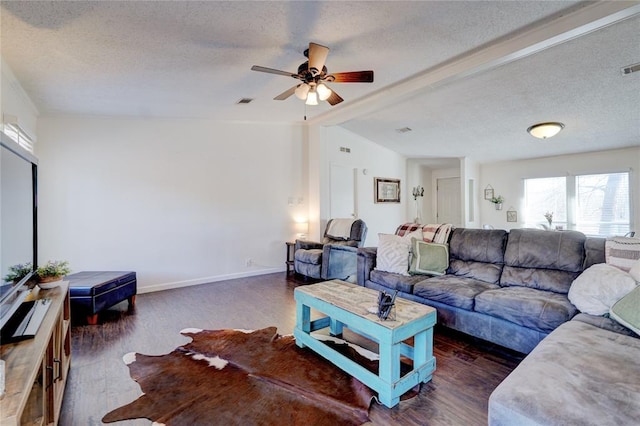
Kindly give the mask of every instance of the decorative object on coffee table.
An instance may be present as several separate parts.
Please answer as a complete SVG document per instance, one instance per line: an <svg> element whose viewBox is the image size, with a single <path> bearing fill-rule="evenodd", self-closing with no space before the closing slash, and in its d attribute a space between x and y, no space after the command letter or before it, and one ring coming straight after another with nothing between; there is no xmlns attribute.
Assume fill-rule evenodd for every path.
<svg viewBox="0 0 640 426"><path fill-rule="evenodd" d="M395 319L395 312L392 313L394 307L395 301L398 291L396 290L392 295L385 293L387 292L381 291L379 292L378 303L377 315L379 319L384 320L388 319L394 321Z"/></svg>

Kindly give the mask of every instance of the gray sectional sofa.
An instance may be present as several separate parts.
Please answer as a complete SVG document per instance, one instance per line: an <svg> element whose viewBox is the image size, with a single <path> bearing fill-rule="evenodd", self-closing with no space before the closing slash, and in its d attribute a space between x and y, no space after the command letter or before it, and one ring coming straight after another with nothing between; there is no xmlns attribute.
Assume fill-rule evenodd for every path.
<svg viewBox="0 0 640 426"><path fill-rule="evenodd" d="M570 303L567 294L573 280L592 264L605 262L605 238L586 238L582 233L569 231L557 232L531 229L487 230L458 228L453 230L449 242L449 268L443 276L408 276L375 270L377 248L366 247L358 250L358 284L383 291L398 290L400 296L435 307L438 312L438 323L514 350L528 354L518 367L494 390L489 400L489 424L493 426L530 425L635 425L640 421L640 337L610 318L582 314Z"/></svg>
<svg viewBox="0 0 640 426"><path fill-rule="evenodd" d="M541 426L545 425L616 426L640 424L640 337L611 319L579 313L571 320L561 325L539 344L493 392L489 398L488 423L493 426Z"/></svg>
<svg viewBox="0 0 640 426"><path fill-rule="evenodd" d="M438 312L438 323L445 326L523 353L528 353L549 333L578 313L567 297L571 283L589 265L604 262L604 238L587 238L584 234L574 231L557 232L532 229L496 230L457 228L452 231L449 242L449 268L444 276L404 275L376 270L377 247L358 248L357 284L370 288L387 291L398 290L399 296L435 307Z"/></svg>

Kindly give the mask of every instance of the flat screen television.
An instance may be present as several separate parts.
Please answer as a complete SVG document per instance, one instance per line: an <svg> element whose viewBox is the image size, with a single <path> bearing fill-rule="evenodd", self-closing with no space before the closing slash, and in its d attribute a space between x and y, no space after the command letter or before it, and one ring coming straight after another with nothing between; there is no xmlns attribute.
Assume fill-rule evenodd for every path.
<svg viewBox="0 0 640 426"><path fill-rule="evenodd" d="M37 159L7 136L0 131L0 271L1 275L0 288L0 328L3 327L20 306L26 294L25 285L33 275L33 271L21 280L8 282L4 279L12 265L32 263L34 271L37 267Z"/></svg>

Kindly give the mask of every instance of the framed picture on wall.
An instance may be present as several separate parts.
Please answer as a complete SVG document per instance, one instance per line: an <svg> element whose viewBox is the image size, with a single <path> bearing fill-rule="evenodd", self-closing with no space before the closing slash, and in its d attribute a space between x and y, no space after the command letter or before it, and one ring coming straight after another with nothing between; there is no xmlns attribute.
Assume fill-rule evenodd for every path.
<svg viewBox="0 0 640 426"><path fill-rule="evenodd" d="M487 200L491 200L494 196L494 190L492 187L488 186L485 190L484 188L484 199Z"/></svg>
<svg viewBox="0 0 640 426"><path fill-rule="evenodd" d="M506 213L507 218L507 222L517 222L517 211L513 210L508 210Z"/></svg>
<svg viewBox="0 0 640 426"><path fill-rule="evenodd" d="M400 179L382 178L374 177L374 203L400 203Z"/></svg>

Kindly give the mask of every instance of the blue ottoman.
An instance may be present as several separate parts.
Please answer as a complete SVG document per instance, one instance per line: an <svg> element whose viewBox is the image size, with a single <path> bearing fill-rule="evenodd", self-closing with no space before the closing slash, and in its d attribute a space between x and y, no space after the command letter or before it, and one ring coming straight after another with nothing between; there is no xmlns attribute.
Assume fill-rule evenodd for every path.
<svg viewBox="0 0 640 426"><path fill-rule="evenodd" d="M70 293L70 301L72 306L77 307L86 313L87 317L87 322L91 325L97 324L98 316L98 312L108 308L122 301L127 300L130 308L134 306L137 289L137 283L136 272L110 271L85 271L67 275L65 279L69 281Z"/></svg>

